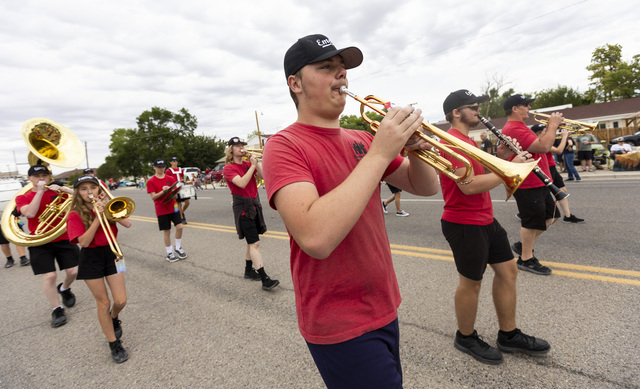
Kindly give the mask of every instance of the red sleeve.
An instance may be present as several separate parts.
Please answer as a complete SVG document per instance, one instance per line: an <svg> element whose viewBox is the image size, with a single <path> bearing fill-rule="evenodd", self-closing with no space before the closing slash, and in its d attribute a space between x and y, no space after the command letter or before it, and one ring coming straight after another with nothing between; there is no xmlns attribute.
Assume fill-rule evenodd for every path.
<svg viewBox="0 0 640 389"><path fill-rule="evenodd" d="M78 244L77 238L82 235L86 232L86 228L82 222L80 215L75 211L70 211L67 220L67 232L69 240L72 244Z"/></svg>

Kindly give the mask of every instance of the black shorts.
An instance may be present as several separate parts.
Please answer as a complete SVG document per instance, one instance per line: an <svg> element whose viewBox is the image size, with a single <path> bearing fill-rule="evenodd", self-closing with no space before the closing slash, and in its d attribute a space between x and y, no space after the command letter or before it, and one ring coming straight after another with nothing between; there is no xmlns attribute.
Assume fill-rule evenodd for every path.
<svg viewBox="0 0 640 389"><path fill-rule="evenodd" d="M450 246L453 252L455 264L459 274L474 281L478 281L482 280L487 264L497 264L512 260L514 256L510 246L506 232L496 219L489 225L478 225L460 224L441 220L442 231Z"/></svg>
<svg viewBox="0 0 640 389"><path fill-rule="evenodd" d="M5 238L5 237L2 231L1 226L0 228L0 244L3 245L11 243Z"/></svg>
<svg viewBox="0 0 640 389"><path fill-rule="evenodd" d="M386 184L392 193L393 194L398 193L403 191L401 189L391 185L387 183L388 184Z"/></svg>
<svg viewBox="0 0 640 389"><path fill-rule="evenodd" d="M157 217L159 229L160 231L167 230L171 230L171 221L176 226L182 223L181 217L179 212L174 212L169 214L159 215Z"/></svg>
<svg viewBox="0 0 640 389"><path fill-rule="evenodd" d="M115 262L116 256L108 245L92 248L81 248L80 253L79 265L77 279L99 279L117 273Z"/></svg>
<svg viewBox="0 0 640 389"><path fill-rule="evenodd" d="M562 177L558 172L555 165L553 166L549 166L550 171L552 180L553 180L553 184L559 188L561 188L565 187L565 184Z"/></svg>
<svg viewBox="0 0 640 389"><path fill-rule="evenodd" d="M592 160L593 158L593 152L592 150L588 150L586 151L578 151L578 160L582 161L583 160Z"/></svg>
<svg viewBox="0 0 640 389"><path fill-rule="evenodd" d="M72 268L79 265L79 249L77 245L73 245L67 240L53 242L38 246L29 247L32 271L36 275L48 273L56 271L55 262L57 262L60 270Z"/></svg>
<svg viewBox="0 0 640 389"><path fill-rule="evenodd" d="M247 244L251 244L255 243L259 241L258 224L258 218L253 219L253 220L242 214L239 219L240 230L242 231L247 242Z"/></svg>
<svg viewBox="0 0 640 389"><path fill-rule="evenodd" d="M554 198L550 194L549 189L545 186L541 187L524 189L519 189L514 193L521 221L522 228L546 231L546 220L560 218L560 213L556 206Z"/></svg>

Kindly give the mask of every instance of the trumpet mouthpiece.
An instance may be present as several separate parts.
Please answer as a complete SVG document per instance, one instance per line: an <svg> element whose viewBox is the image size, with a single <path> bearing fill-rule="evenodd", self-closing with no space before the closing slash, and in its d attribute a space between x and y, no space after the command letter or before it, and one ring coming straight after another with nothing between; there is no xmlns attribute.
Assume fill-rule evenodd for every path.
<svg viewBox="0 0 640 389"><path fill-rule="evenodd" d="M340 92L343 94L345 94L353 97L356 94L354 94L348 90L346 86L341 86L340 88Z"/></svg>

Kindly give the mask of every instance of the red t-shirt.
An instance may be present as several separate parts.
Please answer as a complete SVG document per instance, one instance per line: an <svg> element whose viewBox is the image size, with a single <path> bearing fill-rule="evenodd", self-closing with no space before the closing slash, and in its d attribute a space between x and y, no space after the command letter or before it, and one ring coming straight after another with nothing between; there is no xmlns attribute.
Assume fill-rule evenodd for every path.
<svg viewBox="0 0 640 389"><path fill-rule="evenodd" d="M163 187L172 185L177 180L172 176L165 174L164 178L160 179L155 176L151 177L147 182L147 193L159 193L163 191ZM163 203L163 199L162 198L154 200L155 210L157 216L178 212L177 203L174 198L166 203Z"/></svg>
<svg viewBox="0 0 640 389"><path fill-rule="evenodd" d="M307 255L290 236L290 263L294 289L299 328L303 337L312 344L333 344L345 341L385 326L396 318L401 298L394 270L381 204L380 186L378 185L360 218L346 237L326 259L320 260ZM354 130L321 128L296 123L270 137L265 147L263 161L266 188L270 206L274 208L273 196L281 188L294 182L309 182L314 184L321 197L342 183L366 154L373 138L368 132ZM389 166L382 179L396 170L404 159L399 155Z"/></svg>
<svg viewBox="0 0 640 389"><path fill-rule="evenodd" d="M86 232L86 229L79 214L75 211L70 211L67 221L67 231L71 244L78 244L78 238ZM98 228L93 239L88 247L92 248L110 245L102 228ZM113 234L117 238L118 229L115 223L108 223ZM91 213L95 216L93 209Z"/></svg>
<svg viewBox="0 0 640 389"><path fill-rule="evenodd" d="M493 210L489 191L477 194L465 195L454 181L443 174L439 174L443 197L445 201L444 210L442 219L449 222L461 224L487 225L493 222ZM456 129L449 129L447 133L477 148L476 142L471 138L463 134ZM484 166L475 160L466 156L467 155L457 149L457 152L466 158L471 164L475 175L482 175L484 172ZM464 166L461 162L446 154L440 151L440 155L450 161L454 167L460 167ZM444 140L440 143L448 144Z"/></svg>
<svg viewBox="0 0 640 389"><path fill-rule="evenodd" d="M536 139L538 139L537 135L526 126L524 122L516 121L508 121L502 129L502 133L512 138L516 139L524 150L527 150ZM519 187L521 189L535 188L545 186L543 182L534 174L529 174L527 177ZM548 159L545 154L531 153L534 160L539 160L538 163L539 168L549 177L551 176L549 169ZM508 159L511 161L515 156L515 155Z"/></svg>
<svg viewBox="0 0 640 389"><path fill-rule="evenodd" d="M173 168L167 168L165 171L165 175L167 175L171 176L179 182L184 182L184 170L180 167L178 167L178 168L174 170Z"/></svg>
<svg viewBox="0 0 640 389"><path fill-rule="evenodd" d="M239 195L243 197L248 197L255 199L257 195L257 184L255 180L256 174L255 170L252 178L243 189L232 183L233 178L237 176L244 176L251 167L251 161L243 161L240 165L232 162L225 165L223 169L223 175L228 186L232 194Z"/></svg>
<svg viewBox="0 0 640 389"><path fill-rule="evenodd" d="M556 165L555 159L552 152L548 152L546 155L548 161L548 165L549 167L553 166L557 166Z"/></svg>
<svg viewBox="0 0 640 389"><path fill-rule="evenodd" d="M39 217L45 210L48 204L52 203L59 194L55 191L47 189L43 194L36 216L32 218L28 218L28 227L31 235L33 235L39 224ZM20 212L21 208L30 204L37 193L33 191L30 191L22 195L16 197L15 201L19 212ZM69 240L66 230L63 234L51 242L56 242L65 240ZM42 232L45 232L53 228L48 228ZM52 225L57 225L57 223L52 223ZM62 195L66 196L69 194L64 194Z"/></svg>

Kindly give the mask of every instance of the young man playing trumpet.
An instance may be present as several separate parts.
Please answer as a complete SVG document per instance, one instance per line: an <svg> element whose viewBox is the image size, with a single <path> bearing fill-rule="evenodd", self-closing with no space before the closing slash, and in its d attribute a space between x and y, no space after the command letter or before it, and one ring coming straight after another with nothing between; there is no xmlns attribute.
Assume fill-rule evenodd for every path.
<svg viewBox="0 0 640 389"><path fill-rule="evenodd" d="M502 364L503 358L501 351L512 352L516 351L528 354L545 354L551 349L547 342L522 333L516 326L516 285L517 269L506 232L494 217L489 190L500 185L503 181L494 173L484 174L484 166L474 159L468 157L474 173L464 182L456 182L442 173L440 179L445 206L441 221L443 234L451 247L459 277L459 282L455 295L455 309L458 326L453 347L487 364ZM449 94L443 104L443 109L451 128L446 133L476 147L475 141L469 137L469 131L480 123L478 116L479 104L487 100L488 96L476 96L467 90L459 90ZM497 350L479 337L474 327L477 313L479 295L483 277L488 263L494 271L493 298L499 325L497 340ZM444 153L440 153L458 169L455 174L464 175L466 171L464 164ZM525 151L514 158L514 162L526 162L529 153Z"/></svg>
<svg viewBox="0 0 640 389"><path fill-rule="evenodd" d="M163 238L166 251L166 257L167 261L172 262L187 258L186 252L182 249L181 242L183 231L183 226L177 203L175 198L165 201L169 190L172 185L177 182L175 178L165 174L165 169L166 165L163 159L159 158L154 161L153 167L156 174L147 181L147 191L154 202L159 228L163 233ZM171 240L171 222L175 225L176 229L175 236L175 255Z"/></svg>
<svg viewBox="0 0 640 389"><path fill-rule="evenodd" d="M63 234L49 243L29 247L31 266L35 275L42 275L42 285L45 296L53 311L51 326L56 327L66 324L67 320L63 305L69 308L75 305L76 299L70 288L77 275L79 259L79 248L69 242L66 230ZM63 192L69 195L74 194L72 189L54 184L48 185L51 180L51 174L46 166L39 164L29 167L28 178L33 186L32 190L22 195L16 197L15 201L19 213L27 218L29 231L33 235L39 225L39 217L56 198ZM62 283L56 285L57 275L55 265L56 261L60 270L65 270L65 277ZM62 305L60 304L58 294L62 295Z"/></svg>
<svg viewBox="0 0 640 389"><path fill-rule="evenodd" d="M390 247L381 206L380 184L383 180L410 193L427 196L437 194L438 186L435 170L411 154L405 159L399 153L403 147L409 151L429 147L424 140L414 135L423 120L421 112L410 106L391 108L382 121L375 137L366 132L340 128L339 119L344 109L347 97L340 88L348 85L347 70L359 66L363 58L362 53L356 46L338 50L326 36L317 34L301 38L289 48L284 58L285 77L298 114L296 122L268 139L264 151L265 183L270 206L279 211L290 235L291 256L290 260L299 329L328 388L378 387L389 388L402 388L402 369L399 356L399 329L397 313L401 298L392 262Z"/></svg>

